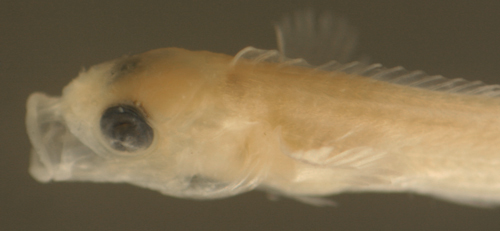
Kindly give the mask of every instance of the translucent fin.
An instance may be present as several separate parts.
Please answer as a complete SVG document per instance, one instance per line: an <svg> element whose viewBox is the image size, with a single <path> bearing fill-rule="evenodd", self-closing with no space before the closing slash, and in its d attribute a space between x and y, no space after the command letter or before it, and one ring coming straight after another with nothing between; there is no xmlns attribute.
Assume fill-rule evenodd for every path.
<svg viewBox="0 0 500 231"><path fill-rule="evenodd" d="M308 62L301 58L295 59L291 59L276 50L262 50L251 47L247 47L238 53L233 60L231 64L236 65L239 61L244 60L257 64L262 62L275 63L280 63L279 67L294 66L299 66L309 68L313 71L339 72L372 78L376 80L402 85L430 90L452 93L487 96L492 97L500 97L500 85L488 85L480 81L468 81L461 78L451 79L446 78L440 75L429 75L422 71L409 71L402 67L386 68L379 64L368 64L364 62L355 61L348 63L343 63L333 60L319 66L311 66Z"/></svg>
<svg viewBox="0 0 500 231"><path fill-rule="evenodd" d="M282 195L288 198L293 199L302 203L303 203L315 206L322 207L330 206L331 207L339 205L334 201L330 199L322 197L318 197L300 196L283 195L278 193L270 192L267 193L267 198L272 201L278 201Z"/></svg>
<svg viewBox="0 0 500 231"><path fill-rule="evenodd" d="M447 195L445 194L441 194L443 195L433 195L434 197L451 202L458 204L469 206L477 207L487 209L493 209L498 207L498 202L493 202L489 199L484 199L472 198L469 196L460 196L451 194Z"/></svg>
<svg viewBox="0 0 500 231"><path fill-rule="evenodd" d="M315 65L323 64L331 60L335 60L341 63L353 61L352 58L357 42L357 30L348 24L347 19L335 17L332 14L324 13L318 16L311 10L296 12L291 16L283 18L282 20L275 24L275 29L277 37L278 49L284 55L291 58L302 58Z"/></svg>
<svg viewBox="0 0 500 231"><path fill-rule="evenodd" d="M439 75L429 75L422 71L409 71L401 67L396 67L388 69L378 64L374 64L364 68L354 68L356 69L353 73L379 80L392 83L430 90L451 93L456 93L474 95L480 95L492 97L500 97L500 85L488 85L480 81L468 81L461 78L449 79Z"/></svg>
<svg viewBox="0 0 500 231"><path fill-rule="evenodd" d="M290 198L294 199L300 202L311 205L320 207L331 206L337 206L337 203L334 201L326 198L318 197L297 196L296 196L291 196Z"/></svg>
<svg viewBox="0 0 500 231"><path fill-rule="evenodd" d="M339 152L333 147L324 147L305 151L303 150L298 150L294 151L290 149L284 141L281 141L280 147L282 152L286 155L292 158L309 164L335 168L353 168L358 169L369 168L373 166L377 166L377 162L383 159L387 153L378 152L369 147L359 147Z"/></svg>
<svg viewBox="0 0 500 231"><path fill-rule="evenodd" d="M294 150L280 137L280 149L283 154L291 158L310 165L317 166L321 168L328 168L335 169L344 176L336 179L339 180L342 178L346 185L369 186L383 184L388 184L397 176L402 174L394 164L399 163L399 157L367 146L355 147L343 150L337 149L334 145L318 148L306 150ZM342 137L338 139L344 139Z"/></svg>

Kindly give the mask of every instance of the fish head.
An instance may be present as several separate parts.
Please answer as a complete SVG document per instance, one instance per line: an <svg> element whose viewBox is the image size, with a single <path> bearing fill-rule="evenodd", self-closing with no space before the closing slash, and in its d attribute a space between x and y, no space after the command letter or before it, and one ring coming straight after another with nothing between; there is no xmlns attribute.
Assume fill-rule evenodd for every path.
<svg viewBox="0 0 500 231"><path fill-rule="evenodd" d="M222 107L224 99L218 93L230 57L206 52L193 52L175 48L164 48L99 64L83 72L63 89L62 97L53 97L40 93L34 93L28 98L26 123L28 134L32 143L30 174L40 182L59 181L82 181L128 183L156 190L172 196L205 199L224 197L250 190L257 185L256 180L249 172L249 160L245 156L245 128L226 126L233 113Z"/></svg>

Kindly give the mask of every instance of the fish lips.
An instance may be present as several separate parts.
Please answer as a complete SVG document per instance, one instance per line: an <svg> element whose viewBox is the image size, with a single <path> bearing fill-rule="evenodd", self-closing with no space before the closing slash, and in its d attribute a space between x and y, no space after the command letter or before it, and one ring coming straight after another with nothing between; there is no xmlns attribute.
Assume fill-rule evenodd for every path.
<svg viewBox="0 0 500 231"><path fill-rule="evenodd" d="M69 130L61 113L61 98L48 96L42 93L32 93L28 99L26 120L27 132L33 146L31 152L31 156L29 172L37 181L46 182L53 180L60 181L71 179L73 166L77 160L89 155L93 152L79 141Z"/></svg>

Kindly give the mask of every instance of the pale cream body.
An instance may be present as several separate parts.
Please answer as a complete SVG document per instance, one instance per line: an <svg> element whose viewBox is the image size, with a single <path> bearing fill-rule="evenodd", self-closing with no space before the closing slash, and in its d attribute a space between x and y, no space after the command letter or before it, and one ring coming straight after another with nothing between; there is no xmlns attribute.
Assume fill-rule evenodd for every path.
<svg viewBox="0 0 500 231"><path fill-rule="evenodd" d="M174 48L166 48L126 57L94 66L83 72L64 89L61 97L50 97L41 93L33 93L28 100L26 121L28 134L33 145L30 172L40 182L60 181L124 182L156 190L171 196L200 199L222 198L258 188L316 204L326 204L307 196L321 196L350 191L416 192L443 198L456 202L477 205L495 205L500 203L500 86L427 75L421 71L410 72L399 67L387 69L378 64L367 65L364 61L356 62L352 58L358 33L344 21L327 14L316 17L313 11L300 11L276 24L279 52L245 48L234 57L203 51L197 52ZM144 149L132 152L123 152L113 148L99 125L105 111L121 104L137 109L154 133L152 142ZM322 66L314 67L301 60L288 58L301 58Z"/></svg>
<svg viewBox="0 0 500 231"><path fill-rule="evenodd" d="M189 166L189 155L181 166L184 172L196 171L206 177L223 182L239 181L243 170L253 163L250 175L259 179L261 187L292 196L313 195L325 195L347 191L415 191L464 202L500 201L500 100L496 98L439 92L399 85L339 72L326 72L274 63L257 63L241 60L233 64L232 57L208 52L195 52L172 48L151 51L138 56L145 60L144 69L111 83L111 98L103 104L103 108L117 100L131 100L141 105L158 133L157 147L154 155L173 155L167 151L171 143L165 134L178 129L186 119L194 118L195 123L214 123L214 129L193 125L188 138L196 145L203 143L196 158L203 158L203 166Z"/></svg>

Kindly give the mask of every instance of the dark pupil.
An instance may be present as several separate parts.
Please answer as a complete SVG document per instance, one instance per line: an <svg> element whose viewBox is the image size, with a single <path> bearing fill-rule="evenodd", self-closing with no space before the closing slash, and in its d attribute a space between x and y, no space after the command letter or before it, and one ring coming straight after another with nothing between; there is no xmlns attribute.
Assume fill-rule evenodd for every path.
<svg viewBox="0 0 500 231"><path fill-rule="evenodd" d="M108 141L113 148L120 151L131 152L147 148L151 145L153 138L153 130L146 122L141 113L135 107L127 105L109 107L103 114L100 123L101 130Z"/></svg>

